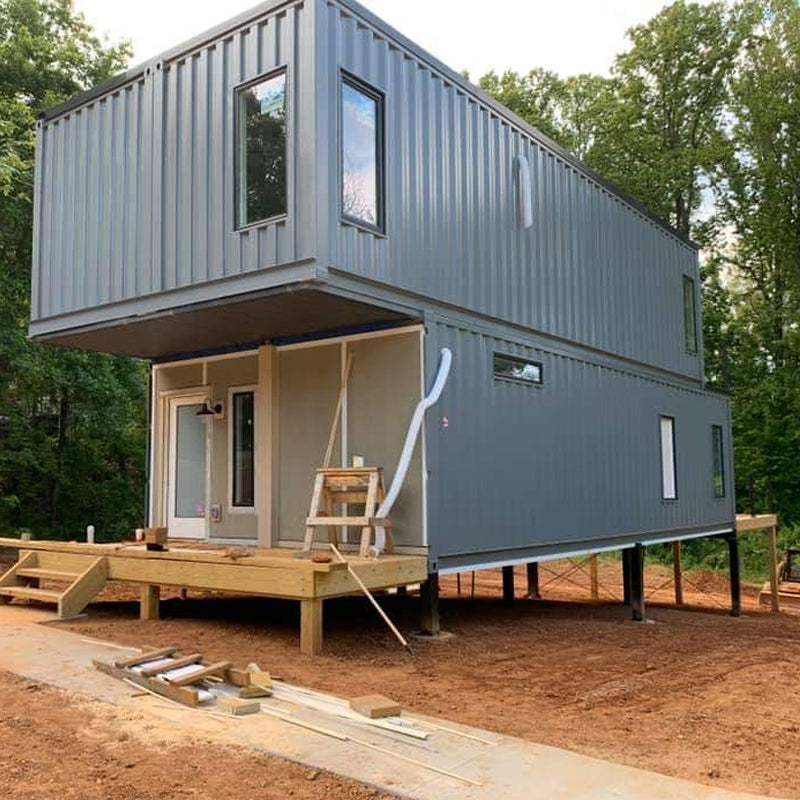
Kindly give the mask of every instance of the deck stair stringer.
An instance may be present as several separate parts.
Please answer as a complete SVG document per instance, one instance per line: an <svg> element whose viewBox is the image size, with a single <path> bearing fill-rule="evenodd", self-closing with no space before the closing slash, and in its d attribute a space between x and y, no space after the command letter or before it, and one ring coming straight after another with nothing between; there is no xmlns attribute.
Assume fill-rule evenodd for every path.
<svg viewBox="0 0 800 800"><path fill-rule="evenodd" d="M70 559L62 565L56 554L44 554L34 551L22 552L19 561L0 577L0 601L7 602L13 599L35 600L43 603L56 604L59 618L64 619L80 614L108 581L108 559L104 556L89 558ZM61 584L57 589L43 589L38 586L41 580Z"/></svg>

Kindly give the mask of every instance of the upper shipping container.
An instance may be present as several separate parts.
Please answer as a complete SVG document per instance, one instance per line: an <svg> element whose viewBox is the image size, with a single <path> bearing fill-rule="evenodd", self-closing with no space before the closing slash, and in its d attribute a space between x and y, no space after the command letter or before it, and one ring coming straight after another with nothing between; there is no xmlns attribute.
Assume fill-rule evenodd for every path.
<svg viewBox="0 0 800 800"><path fill-rule="evenodd" d="M116 324L224 298L240 299L266 289L304 282L368 298L390 297L408 307L455 307L699 382L703 379L699 316L693 312L694 347L687 346L683 287L689 284L695 311L700 306L696 248L498 104L351 0L304 0L300 2L270 2L50 112L38 126L31 334L55 339L73 331ZM239 101L243 89L285 75L284 211L260 222L242 218L242 112ZM361 143L353 153L342 143L374 134L374 149ZM529 228L520 206L528 191ZM519 156L531 179L521 184ZM354 179L361 208L348 193Z"/></svg>

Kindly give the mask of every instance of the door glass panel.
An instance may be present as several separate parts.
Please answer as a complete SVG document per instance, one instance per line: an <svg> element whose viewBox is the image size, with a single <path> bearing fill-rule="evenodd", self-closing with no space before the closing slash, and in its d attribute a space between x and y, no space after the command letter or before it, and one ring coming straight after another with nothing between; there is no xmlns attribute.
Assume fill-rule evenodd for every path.
<svg viewBox="0 0 800 800"><path fill-rule="evenodd" d="M205 512L206 430L202 417L198 417L197 412L202 408L199 404L179 406L176 410L177 422L176 436L175 495L175 517L180 518L196 518L203 517Z"/></svg>

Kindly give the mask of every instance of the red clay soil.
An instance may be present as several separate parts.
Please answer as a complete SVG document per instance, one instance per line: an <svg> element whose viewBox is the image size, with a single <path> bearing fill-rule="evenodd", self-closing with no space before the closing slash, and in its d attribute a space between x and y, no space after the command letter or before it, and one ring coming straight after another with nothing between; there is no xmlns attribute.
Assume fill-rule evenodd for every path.
<svg viewBox="0 0 800 800"><path fill-rule="evenodd" d="M2 800L222 800L234 796L240 800L361 800L389 797L352 781L253 752L204 743L176 747L156 741L146 746L115 728L111 710L96 703L88 705L54 689L0 671L0 784Z"/></svg>
<svg viewBox="0 0 800 800"><path fill-rule="evenodd" d="M442 621L455 638L443 643L417 642L413 658L400 648L365 601L352 598L326 602L324 657L302 657L298 651L298 604L247 598L222 598L194 594L184 601L173 594L162 606L163 620L140 623L131 590L109 587L86 619L67 626L87 636L136 645L173 645L243 665L254 661L287 680L345 695L379 692L397 699L408 708L610 760L722 787L800 799L800 770L796 769L800 747L800 618L792 614L771 615L755 606L755 587L748 587L744 597L746 615L734 620L727 612L727 580L713 573L687 576L686 602L705 606L701 611L649 606L650 624L631 623L630 610L609 599L621 596L619 565L601 561L601 592L608 602L589 602L586 570L576 569L557 582L548 569L569 570L569 564L547 565L540 578L546 600L521 599L510 609L501 604L499 572L479 572L474 600L471 596L471 575L462 575L462 596L458 597L454 577L443 580ZM416 598L385 597L384 605L403 631L413 631L418 619ZM671 601L668 569L648 568L648 591L664 586L652 599ZM517 576L517 596L525 593L522 571Z"/></svg>

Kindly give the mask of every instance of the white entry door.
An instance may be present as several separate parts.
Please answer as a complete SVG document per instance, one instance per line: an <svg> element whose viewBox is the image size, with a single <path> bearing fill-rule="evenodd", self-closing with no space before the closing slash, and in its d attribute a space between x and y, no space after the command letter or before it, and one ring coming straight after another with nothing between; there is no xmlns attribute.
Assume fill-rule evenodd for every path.
<svg viewBox="0 0 800 800"><path fill-rule="evenodd" d="M197 416L197 412L202 408L205 395L174 398L169 399L169 443L167 505L167 522L170 536L203 539L206 535L207 428L203 417Z"/></svg>

